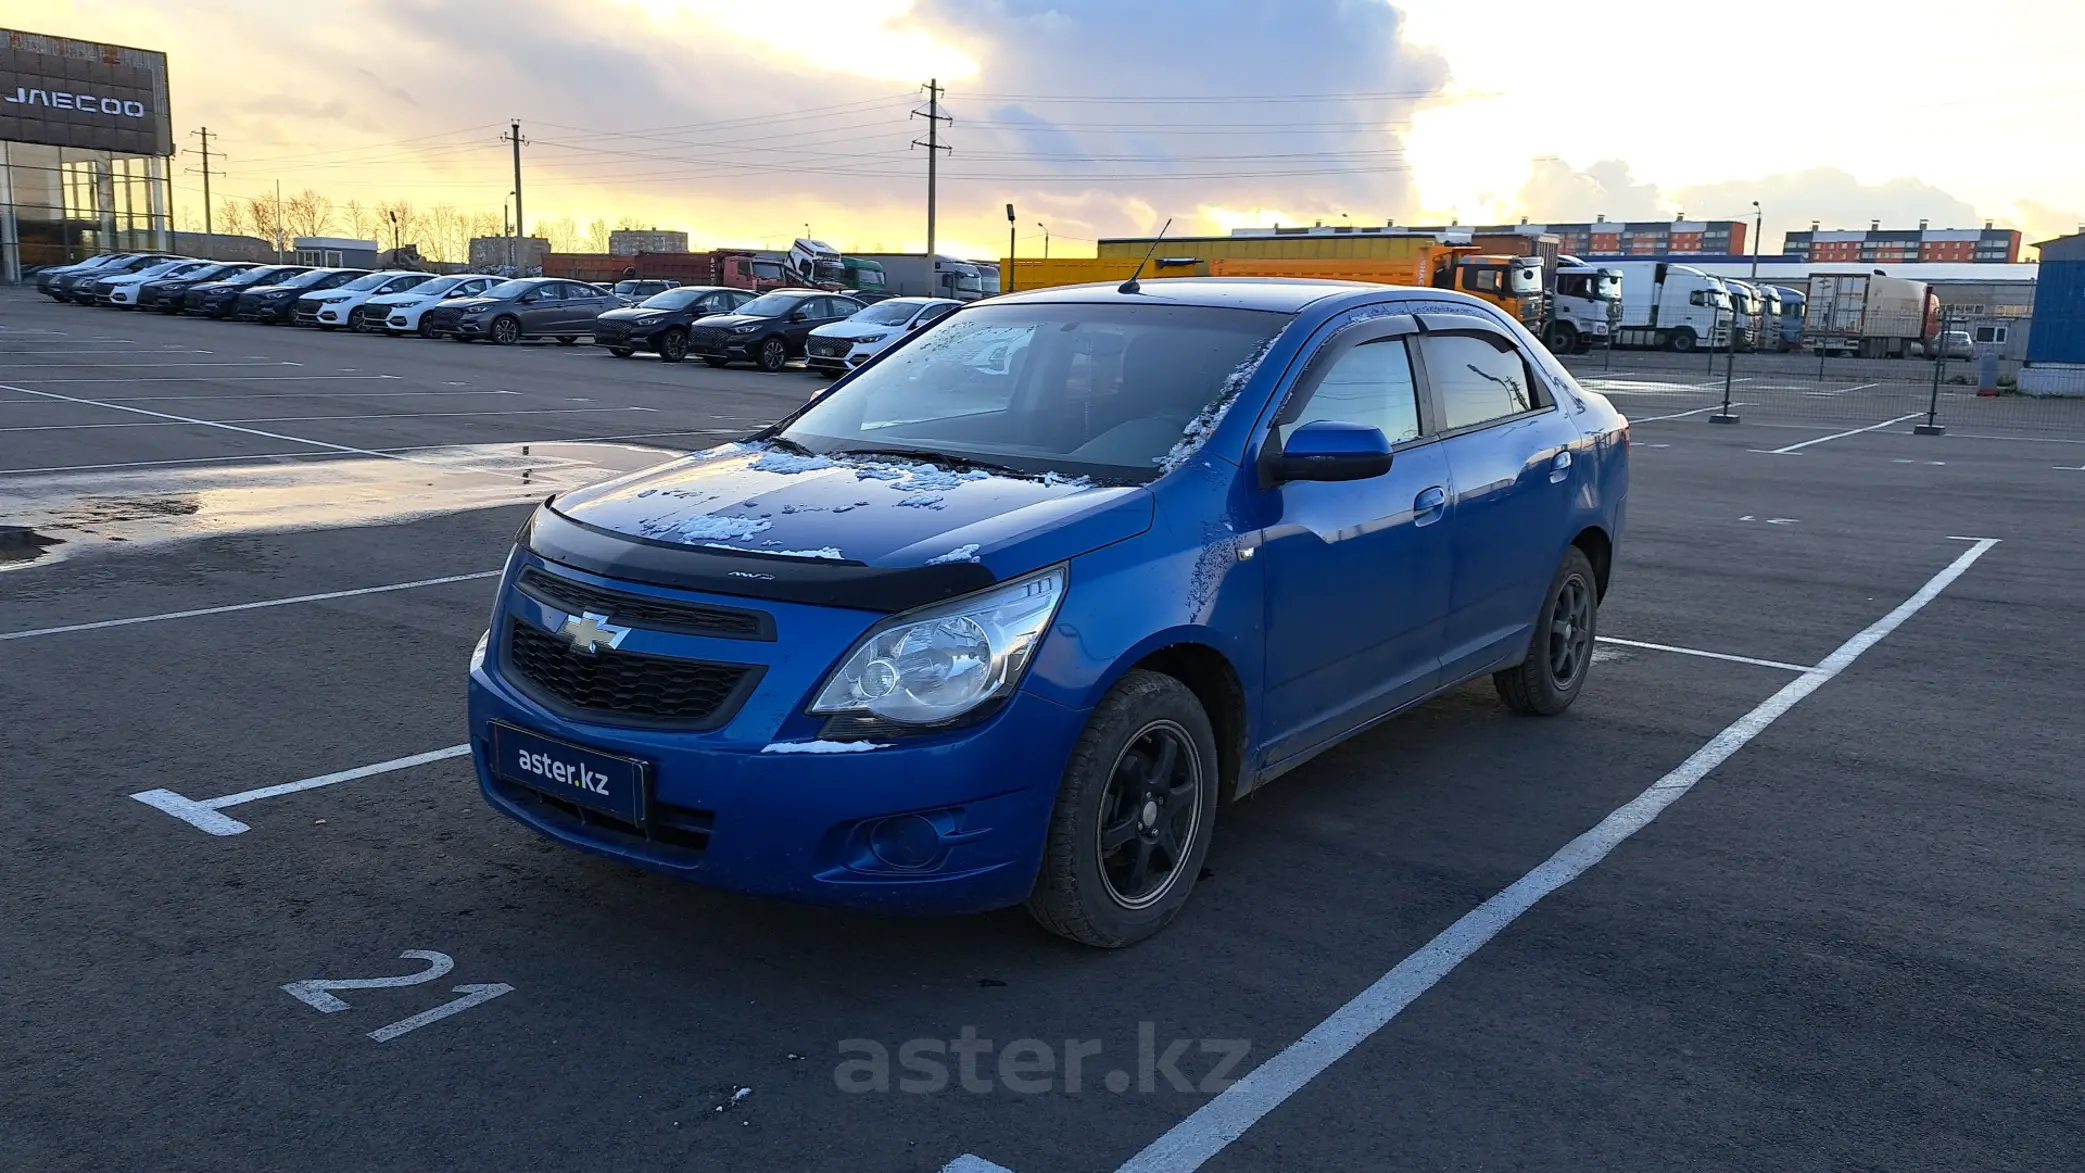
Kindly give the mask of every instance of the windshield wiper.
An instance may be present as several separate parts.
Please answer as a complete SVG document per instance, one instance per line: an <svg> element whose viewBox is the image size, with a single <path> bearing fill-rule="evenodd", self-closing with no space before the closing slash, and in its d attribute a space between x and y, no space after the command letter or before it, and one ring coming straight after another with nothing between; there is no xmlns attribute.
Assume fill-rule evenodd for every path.
<svg viewBox="0 0 2085 1173"><path fill-rule="evenodd" d="M1037 474L1008 464L936 451L893 448L865 448L836 449L826 454L832 456L879 456L898 457L955 468L1002 472L1025 478L1031 478Z"/></svg>
<svg viewBox="0 0 2085 1173"><path fill-rule="evenodd" d="M778 433L773 436L767 438L764 442L782 447L802 456L814 456L820 454L799 442Z"/></svg>

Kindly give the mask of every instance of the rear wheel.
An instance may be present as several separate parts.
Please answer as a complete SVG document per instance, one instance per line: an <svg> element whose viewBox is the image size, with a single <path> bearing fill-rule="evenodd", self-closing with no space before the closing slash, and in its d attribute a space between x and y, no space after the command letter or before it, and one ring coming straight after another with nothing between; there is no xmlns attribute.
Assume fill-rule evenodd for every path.
<svg viewBox="0 0 2085 1173"><path fill-rule="evenodd" d="M704 355L703 360L709 367L721 369L728 365L728 359L722 357Z"/></svg>
<svg viewBox="0 0 2085 1173"><path fill-rule="evenodd" d="M1517 712L1552 716L1568 708L1581 690L1591 667L1597 629L1598 588L1594 572L1586 553L1574 546L1565 555L1539 613L1526 657L1521 665L1493 674L1496 691L1507 706Z"/></svg>
<svg viewBox="0 0 2085 1173"><path fill-rule="evenodd" d="M1172 676L1136 670L1125 677L1096 707L1069 760L1052 814L1041 869L1026 908L1045 929L1082 943L1110 949L1128 945L1158 932L1180 912L1197 881L1213 829L1218 789L1217 756L1211 723L1193 692Z"/></svg>
<svg viewBox="0 0 2085 1173"><path fill-rule="evenodd" d="M522 335L518 320L510 316L497 318L491 325L489 335L491 341L497 345L512 345L520 341Z"/></svg>
<svg viewBox="0 0 2085 1173"><path fill-rule="evenodd" d="M686 331L676 328L667 331L659 339L657 347L660 358L665 362L674 363L683 361L687 355L688 343Z"/></svg>
<svg viewBox="0 0 2085 1173"><path fill-rule="evenodd" d="M782 371L786 366L788 355L787 345L781 337L771 337L762 344L757 353L757 361L761 370L771 373Z"/></svg>

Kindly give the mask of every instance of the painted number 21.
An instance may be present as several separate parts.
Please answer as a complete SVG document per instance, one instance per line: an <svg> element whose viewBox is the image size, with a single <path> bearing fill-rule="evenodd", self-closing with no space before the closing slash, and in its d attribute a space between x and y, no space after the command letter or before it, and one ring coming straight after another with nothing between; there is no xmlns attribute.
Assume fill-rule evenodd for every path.
<svg viewBox="0 0 2085 1173"><path fill-rule="evenodd" d="M281 987L285 992L323 1013L334 1013L351 1009L350 1005L331 991L399 988L436 981L453 970L455 963L447 954L426 950L407 950L400 955L402 959L418 959L429 963L427 968L418 972L392 977L333 979L309 979L288 983ZM504 983L458 985L452 991L463 996L423 1012L368 1032L368 1037L378 1042L384 1042L512 991L514 987Z"/></svg>

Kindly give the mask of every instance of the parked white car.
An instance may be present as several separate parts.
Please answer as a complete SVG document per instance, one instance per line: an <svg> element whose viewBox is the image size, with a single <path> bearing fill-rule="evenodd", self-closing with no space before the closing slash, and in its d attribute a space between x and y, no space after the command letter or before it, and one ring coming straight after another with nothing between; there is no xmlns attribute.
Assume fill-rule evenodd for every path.
<svg viewBox="0 0 2085 1173"><path fill-rule="evenodd" d="M148 281L177 277L185 273L211 266L212 262L197 260L172 260L149 266L136 272L122 274L100 279L92 283L91 288L95 302L127 309L136 308L140 287Z"/></svg>
<svg viewBox="0 0 2085 1173"><path fill-rule="evenodd" d="M422 316L425 310L446 299L477 296L502 279L496 277L472 274L458 274L435 277L402 293L373 297L365 305L365 319L372 329L379 329L391 336L420 331Z"/></svg>
<svg viewBox="0 0 2085 1173"><path fill-rule="evenodd" d="M431 280L432 274L403 270L387 270L369 273L336 287L299 296L291 320L298 325L314 324L324 331L346 326L358 330L366 328L367 312L364 305L373 297L404 292Z"/></svg>
<svg viewBox="0 0 2085 1173"><path fill-rule="evenodd" d="M812 372L840 375L866 362L903 335L930 326L964 304L952 299L926 297L897 297L873 303L845 320L813 328L806 343L806 368Z"/></svg>

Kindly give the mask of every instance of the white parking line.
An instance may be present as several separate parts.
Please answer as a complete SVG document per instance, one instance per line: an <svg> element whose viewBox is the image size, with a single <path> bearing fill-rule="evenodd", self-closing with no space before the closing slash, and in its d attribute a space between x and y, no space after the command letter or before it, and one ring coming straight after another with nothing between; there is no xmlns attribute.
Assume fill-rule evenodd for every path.
<svg viewBox="0 0 2085 1173"><path fill-rule="evenodd" d="M1123 1164L1116 1173L1193 1173L1272 1111L1396 1018L1404 1009L1548 895L1585 873L1690 791L1700 780L1920 611L1999 542L1982 537L1909 598L1716 735L1679 766L1521 878L1455 922L1303 1036L1204 1105ZM989 1164L955 1168L989 1169Z"/></svg>
<svg viewBox="0 0 2085 1173"><path fill-rule="evenodd" d="M514 396L522 393L509 390L471 390L467 391L417 391L389 392L319 391L315 392L271 391L248 395L174 395L105 397L104 402L115 403L208 401L264 402L297 398L354 398L440 397L471 395L499 395ZM30 404L30 400L0 400L0 407Z"/></svg>
<svg viewBox="0 0 2085 1173"><path fill-rule="evenodd" d="M271 376L179 376L123 378L35 378L30 381L46 384L148 383L190 381L223 382L337 381L400 380L403 376L385 374L371 375L293 375Z"/></svg>
<svg viewBox="0 0 2085 1173"><path fill-rule="evenodd" d="M1845 437L1874 431L1926 415L1924 411L1907 414L1890 420L1886 420L1876 424L1815 438L1770 451L1767 454L1789 454L1814 445Z"/></svg>
<svg viewBox="0 0 2085 1173"><path fill-rule="evenodd" d="M1806 391L1805 395L1820 397L1831 397L1876 387L1882 385L1878 382L1871 382L1848 387L1824 391Z"/></svg>
<svg viewBox="0 0 2085 1173"><path fill-rule="evenodd" d="M1723 408L1718 404L1691 410L1664 415L1645 417L1629 417L1630 424L1660 421L1688 417L1707 412L1719 411ZM1750 405L1746 403L1734 402L1729 406L1735 408Z"/></svg>
<svg viewBox="0 0 2085 1173"><path fill-rule="evenodd" d="M131 797L215 836L229 836L244 833L250 826L217 812L229 807L414 767L467 754L470 746L463 744L356 768L242 792L213 799L193 800L163 788L134 793Z"/></svg>
<svg viewBox="0 0 2085 1173"><path fill-rule="evenodd" d="M215 368L238 367L242 368L263 367L300 367L304 364L283 360L257 362L250 361L230 362L132 362L119 364L113 363L48 363L0 364L0 369L49 369L68 370L85 368L106 369L145 369L210 367ZM110 352L130 356L133 352Z"/></svg>
<svg viewBox="0 0 2085 1173"><path fill-rule="evenodd" d="M364 413L293 417L239 417L209 422L228 424L272 422L303 422L498 417L530 415L647 411L653 409L626 407L609 407L554 409L525 409L502 411L412 413ZM62 425L31 425L0 427L0 433L186 426L182 421L151 421Z"/></svg>
<svg viewBox="0 0 2085 1173"><path fill-rule="evenodd" d="M0 642L85 631L97 630L170 620L271 608L289 605L364 596L497 577L502 571L492 570L376 586L254 601L243 603L1 633Z"/></svg>
<svg viewBox="0 0 2085 1173"><path fill-rule="evenodd" d="M1656 643L1637 641L1613 637L1600 636L1595 638L1600 643L1646 650L1653 650L1715 660L1745 664L1797 672L1806 672L1812 670L1810 666Z"/></svg>

